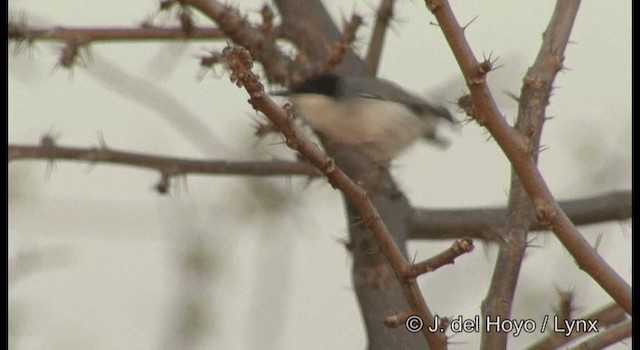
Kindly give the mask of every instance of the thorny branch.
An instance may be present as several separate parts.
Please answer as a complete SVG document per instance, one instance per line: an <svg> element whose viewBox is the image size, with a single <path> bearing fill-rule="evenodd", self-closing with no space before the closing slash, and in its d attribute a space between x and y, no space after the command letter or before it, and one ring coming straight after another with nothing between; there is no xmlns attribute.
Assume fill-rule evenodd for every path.
<svg viewBox="0 0 640 350"><path fill-rule="evenodd" d="M285 175L297 175L316 176L320 173L308 163L276 160L268 161L248 161L200 160L160 156L122 151L107 147L81 148L61 147L53 145L30 146L18 145L8 145L8 161L35 159L60 160L78 160L93 163L119 164L142 168L153 169L169 176L192 174L225 175L266 176Z"/></svg>
<svg viewBox="0 0 640 350"><path fill-rule="evenodd" d="M201 39L225 39L224 33L218 28L204 28L196 27L186 33L184 29L180 27L167 28L163 27L143 27L123 28L107 27L103 28L97 27L55 27L48 29L23 28L15 24L10 24L8 30L8 36L10 40L34 42L35 41L52 41L75 42L79 44L86 44L94 42L107 41L144 41L155 40L188 39L192 40Z"/></svg>
<svg viewBox="0 0 640 350"><path fill-rule="evenodd" d="M57 161L75 161L123 165L157 170L163 173L172 173L178 175L198 174L221 175L275 176L281 175L316 177L322 175L309 163L281 161L276 160L236 162L219 160L202 160L150 155L119 150L112 148L95 148L65 147L52 143L37 145L22 145L8 144L8 161L42 160ZM409 239L455 239L467 237L493 241L499 240L504 221L508 212L506 208L479 208L421 209L416 207L411 217L409 232ZM630 191L620 191L581 199L560 201L560 205L575 225L585 225L610 221L624 220L631 218L631 206L632 200ZM531 230L546 230L547 227L537 222L532 214L532 223Z"/></svg>
<svg viewBox="0 0 640 350"><path fill-rule="evenodd" d="M579 265L594 277L622 305L630 307L629 289L614 276L611 280L601 276L607 272L608 265L591 267L587 262L592 256L592 250L578 258L575 251L583 246L577 231L567 220L567 216L576 224L630 218L630 193L619 193L583 200L589 204L597 204L586 209L582 207L573 212L568 204L555 202L539 174L531 162L538 154L537 142L529 140L539 129L525 128L523 137L504 129L506 124L499 120L499 116L489 94L485 95L484 77L491 68L491 62L476 63L461 33L455 33L456 22L451 13L438 18L446 36L453 37L450 42L465 74L474 101L464 109L479 122L490 130L509 158L520 157L513 164L520 179L528 173L532 179L522 181L534 204L536 212L528 214L524 219L531 230L552 228L577 260ZM278 29L273 27L273 15L263 11L263 25L258 27L252 26L232 8L213 1L185 0L180 3L188 4L208 15L219 24L221 28L191 28L188 33L182 28L56 28L44 30L21 28L9 25L9 39L30 43L34 40L61 40L68 44L67 52L76 53L79 46L94 41L168 39L187 38L191 39L231 37L237 43L246 45L254 56L264 63L270 80L285 83L300 78L307 67L300 69L300 62L288 62L276 49L270 51L254 44L272 42ZM298 162L232 162L192 160L144 155L118 151L106 147L87 149L59 147L54 145L31 146L9 145L9 161L23 159L61 159L129 165L158 170L165 177L189 173L251 175L259 176L274 175L298 175L317 176L319 172L307 164ZM426 238L440 238L448 225L457 230L458 237L475 235L499 241L506 210L472 209L480 223L470 220L460 228L444 220L441 227L438 221L428 221L431 234L419 231L421 224L429 214L442 217L442 213L435 211L415 211L412 233L418 232ZM539 56L536 62L542 62L540 72L532 68L525 79L525 87L544 92L544 82L548 82L549 91L554 75L560 69L566 40L553 40L553 30L548 30L545 37L546 48L545 57ZM430 260L411 266L403 259L395 265L405 264L403 285L411 305L424 304L414 279L419 273L413 273L418 269L425 271L452 260ZM621 334L630 334L630 321L614 327L600 338L610 341ZM378 16L382 28L388 24L383 14L391 16L393 0L382 1ZM330 180L338 169L325 157L322 169L334 187L341 183ZM365 208L364 217L369 225L384 228L375 212L366 212L366 204L362 204ZM447 11L448 2L426 1L436 16L442 11ZM333 53L337 58L329 61L332 65L342 59L345 48L336 46ZM288 145L295 149L308 147L293 136ZM367 195L354 189L351 196L357 201ZM250 99L255 108L264 97L257 94ZM615 209L603 215L601 208L598 204ZM449 215L469 217L454 210L448 210ZM383 245L384 239L379 243L385 254L393 249ZM444 255L465 251L451 248ZM269 64L277 61L289 63L279 65ZM348 38L343 41L350 44L354 38ZM408 317L410 310L401 314ZM470 233L466 227L475 227ZM547 102L548 95L540 100ZM370 52L376 48L370 45Z"/></svg>
<svg viewBox="0 0 640 350"><path fill-rule="evenodd" d="M292 43L297 49L296 58L297 62L311 69L306 73L312 73L318 71L323 63L330 57L335 43L340 41L345 36L340 31L321 2L313 0L299 0L295 1L285 0L274 0L282 19L280 29L281 37ZM349 48L345 53L340 64L335 72L339 74L358 74L362 68L362 60ZM235 42L240 46L244 43ZM292 83L297 81L293 78Z"/></svg>
<svg viewBox="0 0 640 350"><path fill-rule="evenodd" d="M364 76L377 76L385 38L389 24L393 17L393 9L395 0L382 0L379 7L376 15L376 19L367 50L366 57L364 63Z"/></svg>
<svg viewBox="0 0 640 350"><path fill-rule="evenodd" d="M627 313L631 314L631 286L615 272L582 236L555 200L538 169L532 154L538 149L530 149L523 139L507 122L501 115L485 81L485 77L489 70L485 64L477 62L464 36L464 30L457 21L447 1L426 0L427 6L436 18L449 44L466 80L473 102L465 111L480 124L487 128L510 161L532 203L536 217L555 234L575 259L579 267L589 274ZM562 58L579 1L559 1L545 37L545 44L548 49L545 53L557 58ZM548 86L550 90L553 78L562 65L551 66L551 76L529 75L524 83ZM557 29L551 26L559 23Z"/></svg>
<svg viewBox="0 0 640 350"><path fill-rule="evenodd" d="M322 72L334 72L337 66L342 62L345 55L356 38L356 33L358 29L362 24L362 18L357 15L353 15L349 23L347 23L343 32L341 39L336 43L335 43L331 54L328 60L323 65L321 69Z"/></svg>
<svg viewBox="0 0 640 350"><path fill-rule="evenodd" d="M628 319L607 329L600 333L573 347L569 350L591 350L602 349L628 338L632 335L632 320Z"/></svg>
<svg viewBox="0 0 640 350"><path fill-rule="evenodd" d="M467 238L454 241L454 242L450 248L435 256L419 263L414 264L404 271L404 278L414 278L422 274L434 271L440 267L447 264L453 264L455 259L456 258L463 254L471 252L474 248L472 239Z"/></svg>
<svg viewBox="0 0 640 350"><path fill-rule="evenodd" d="M598 331L602 331L606 328L609 329L617 326L628 320L624 311L616 304L610 304L600 309L588 314L579 316L574 319L585 320L597 320ZM554 332L525 348L528 350L534 350L557 349L568 343L576 340L581 337L587 336L593 333L580 331L576 331L569 335L559 332Z"/></svg>
<svg viewBox="0 0 640 350"><path fill-rule="evenodd" d="M217 23L219 27L231 41L248 49L256 60L260 61L270 83L277 83L288 87L291 81L298 81L307 75L309 68L302 68L300 64L292 60L273 43L274 38L271 34L271 28L268 21L266 27L255 27L231 5L224 5L216 1L202 0L183 0L180 4L193 7Z"/></svg>
<svg viewBox="0 0 640 350"><path fill-rule="evenodd" d="M489 241L499 241L508 212L508 208L495 208L482 207L478 208L450 208L446 209L420 208L415 209L411 220L409 237L413 239L427 238L432 239L454 239L464 237L477 238ZM618 221L630 219L632 215L632 195L630 191L616 191L595 196L572 200L564 200L559 202L560 206L575 225L586 225L611 221ZM537 221L532 212L529 219L531 223L530 231L549 230L546 226Z"/></svg>
<svg viewBox="0 0 640 350"><path fill-rule="evenodd" d="M430 346L433 350L446 348L446 340L442 333L433 333L428 331L428 326L431 326L434 318L425 301L414 278L400 278L410 266L394 241L380 217L377 210L368 197L366 191L356 184L328 157L316 146L292 123L290 114L267 97L258 77L251 72L252 62L249 52L241 47L226 48L223 54L232 73L231 78L237 85L245 88L250 96L249 103L268 117L287 139L287 145L292 149L301 153L315 166L323 172L332 186L342 191L345 195L359 211L363 219L376 238L380 249L386 257L399 279L408 302L413 311L424 320L425 326L422 331Z"/></svg>

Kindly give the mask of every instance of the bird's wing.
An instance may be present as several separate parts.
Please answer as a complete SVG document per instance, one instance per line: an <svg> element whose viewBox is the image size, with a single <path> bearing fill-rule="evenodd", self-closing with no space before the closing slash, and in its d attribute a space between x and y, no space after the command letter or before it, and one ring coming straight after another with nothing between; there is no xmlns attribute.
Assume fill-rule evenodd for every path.
<svg viewBox="0 0 640 350"><path fill-rule="evenodd" d="M351 98L356 97L367 98L397 102L405 105L418 115L428 114L441 117L453 123L455 120L448 109L442 106L433 104L420 97L414 95L407 92L399 86L389 81L382 79L363 77L359 77L343 80L341 90L341 95L345 98Z"/></svg>

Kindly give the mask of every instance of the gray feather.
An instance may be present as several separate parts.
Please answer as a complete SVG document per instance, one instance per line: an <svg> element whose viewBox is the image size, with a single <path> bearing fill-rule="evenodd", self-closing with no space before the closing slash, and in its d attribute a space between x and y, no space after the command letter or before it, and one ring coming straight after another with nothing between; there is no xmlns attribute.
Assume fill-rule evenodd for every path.
<svg viewBox="0 0 640 350"><path fill-rule="evenodd" d="M441 117L453 123L455 120L447 108L433 104L420 97L414 95L407 92L399 86L387 80L378 78L362 77L349 77L351 78L341 80L339 87L339 99L347 99L355 97L360 97L391 101L401 103L409 107L412 111L418 115L429 115Z"/></svg>

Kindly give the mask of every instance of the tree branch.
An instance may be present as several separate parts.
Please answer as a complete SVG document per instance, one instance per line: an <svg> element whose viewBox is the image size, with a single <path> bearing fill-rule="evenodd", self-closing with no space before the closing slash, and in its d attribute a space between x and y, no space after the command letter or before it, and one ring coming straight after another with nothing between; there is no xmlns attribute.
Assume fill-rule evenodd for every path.
<svg viewBox="0 0 640 350"><path fill-rule="evenodd" d="M489 241L496 241L500 240L508 212L507 208L481 208L423 209L416 209L412 215L409 234L411 239L455 239L463 237L479 238ZM630 219L632 214L632 191L617 191L596 196L572 200L559 201L559 205L575 225L585 225ZM531 226L530 230L534 231L549 230L546 226L536 220L535 215L530 213Z"/></svg>
<svg viewBox="0 0 640 350"><path fill-rule="evenodd" d="M597 320L597 327L600 332L605 328L611 328L616 327L628 320L625 313L617 304L612 303L587 315L582 315L574 320ZM525 348L528 350L534 350L557 349L568 343L573 341L579 338L590 334L590 333L577 330L570 335L566 335L563 333L554 332Z"/></svg>
<svg viewBox="0 0 640 350"><path fill-rule="evenodd" d="M47 144L38 146L8 145L8 158L9 162L17 160L70 160L94 163L103 163L123 165L156 170L169 177L174 176L192 174L227 175L266 176L291 175L299 175L316 176L320 173L309 164L300 162L280 161L259 161L237 162L218 160L198 160L170 157L156 156L145 154L121 151L104 146L95 148L81 148L63 147Z"/></svg>
<svg viewBox="0 0 640 350"><path fill-rule="evenodd" d="M217 23L219 27L231 41L237 44L247 48L255 59L261 62L269 82L274 83L278 83L288 87L291 81L298 81L307 76L309 72L309 68L294 61L280 50L275 44L274 38L258 28L253 27L249 21L239 13L236 9L229 5L224 5L217 1L213 0L182 0L181 4L193 7Z"/></svg>
<svg viewBox="0 0 640 350"><path fill-rule="evenodd" d="M632 336L632 320L629 319L625 321L615 325L581 343L574 347L570 348L570 350L589 350L604 349L616 343Z"/></svg>
<svg viewBox="0 0 640 350"><path fill-rule="evenodd" d="M557 7L546 29L549 35L544 37L538 56L528 74L537 80L537 84L527 84L527 76L519 100L518 116L514 128L519 134L528 151L531 161L537 166L543 124L546 118L545 110L549 102L552 84L561 65L555 58L563 55L569 38L578 7L577 3L574 9ZM527 237L531 224L536 219L531 219L533 208L517 172L511 169L511 183L508 208L509 210L495 266L491 284L482 308L485 317L493 316L505 319L510 317L517 283L527 245ZM508 335L502 332L484 332L482 339L482 348L492 349L506 346ZM487 58L482 64L491 69L493 63ZM549 40L558 42L554 47L550 47ZM556 63L548 66L547 61Z"/></svg>
<svg viewBox="0 0 640 350"><path fill-rule="evenodd" d="M74 42L78 44L86 44L91 42L108 41L138 41L161 40L183 40L187 39L191 40L204 39L226 39L224 33L218 28L206 28L194 27L187 32L182 27L167 28L146 26L135 28L120 28L110 27L106 28L96 27L56 27L45 29L36 29L10 23L8 30L8 39L19 41L24 40L29 42L38 41L55 41Z"/></svg>
<svg viewBox="0 0 640 350"><path fill-rule="evenodd" d="M627 313L631 314L632 308L631 287L620 275L616 273L585 239L571 222L555 200L538 169L532 155L538 149L530 149L521 136L501 116L485 80L485 76L491 67L477 62L464 36L464 30L458 23L447 1L427 0L427 5L435 16L460 66L472 96L472 105L467 106L467 113L487 128L510 161L532 203L535 214L539 221L553 231L577 262L578 266L590 275ZM544 43L548 55L547 63L560 62L566 43L562 41L562 37L571 26L565 23L573 22L579 1L558 1L550 25L558 25L558 31L551 27L546 31ZM525 79L526 84L539 85L550 84L551 80L535 71L530 71ZM561 68L556 65L556 70Z"/></svg>
<svg viewBox="0 0 640 350"><path fill-rule="evenodd" d="M379 7L376 15L376 19L367 51L364 63L364 76L376 76L378 71L384 41L389 24L393 16L393 7L395 3L395 0L382 0Z"/></svg>
<svg viewBox="0 0 640 350"><path fill-rule="evenodd" d="M404 273L404 278L414 278L419 276L419 275L434 271L440 267L449 264L454 264L454 260L461 255L471 252L474 248L472 240L468 238L463 238L454 242L451 247L437 255L418 263L411 265Z"/></svg>
<svg viewBox="0 0 640 350"><path fill-rule="evenodd" d="M345 56L350 50L349 50L356 37L356 33L358 29L362 24L362 18L357 15L353 15L350 22L346 23L340 40L333 45L333 49L329 57L322 66L321 71L324 72L334 72L340 64Z"/></svg>
<svg viewBox="0 0 640 350"><path fill-rule="evenodd" d="M313 71L319 70L320 64L327 61L330 56L333 45L340 40L341 34L338 28L329 15L326 9L322 3L314 0L299 0L295 1L285 0L274 0L282 16L281 35L293 43L301 52L304 60L316 67ZM350 48L345 54L336 72L340 74L356 74L362 70L362 61Z"/></svg>
<svg viewBox="0 0 640 350"><path fill-rule="evenodd" d="M194 174L261 176L298 175L313 177L321 175L314 167L307 163L282 161L248 161L200 160L150 155L119 150L112 148L90 148L62 147L54 144L42 145L21 145L9 144L8 149L8 161L41 160L56 161L60 160L132 166L183 175ZM430 209L415 209L410 219L409 232L409 239L458 239L464 237L476 238L492 241L499 239L507 213L507 208L479 208ZM586 225L610 221L625 220L631 218L631 208L632 196L630 191L619 191L592 197L563 201L559 204L576 225ZM536 221L533 215L531 230L546 230L547 227Z"/></svg>
<svg viewBox="0 0 640 350"><path fill-rule="evenodd" d="M250 96L250 102L254 109L259 110L269 118L279 129L286 138L288 146L304 155L314 166L323 172L332 186L342 191L349 200L359 211L362 219L376 238L379 248L390 263L397 277L400 278L409 265L402 252L396 244L381 218L376 208L371 202L367 193L362 187L358 185L338 167L332 159L327 156L300 131L296 128L291 119L291 110L286 111L268 98L257 76L251 72L252 61L248 51L242 48L226 48L224 54L233 76L238 78L236 83L244 87ZM402 278L400 281L408 303L414 312L422 318L426 326L432 326L433 316L426 304L418 286L414 278ZM428 327L423 327L422 333L433 350L446 348L446 340L441 333L433 333L428 331Z"/></svg>

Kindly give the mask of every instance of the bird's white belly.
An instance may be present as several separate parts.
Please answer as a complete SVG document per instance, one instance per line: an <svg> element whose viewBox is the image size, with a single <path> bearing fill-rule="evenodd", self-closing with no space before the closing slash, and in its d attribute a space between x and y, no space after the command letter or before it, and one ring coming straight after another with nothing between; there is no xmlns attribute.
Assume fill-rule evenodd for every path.
<svg viewBox="0 0 640 350"><path fill-rule="evenodd" d="M364 152L376 160L390 160L412 143L416 139L424 135L425 125L423 121L418 118L407 108L399 104L387 101L364 98L358 98L351 101L338 103L335 99L320 95L314 96L307 95L302 98L291 97L297 114L315 129L334 141L347 145L359 146Z"/></svg>

